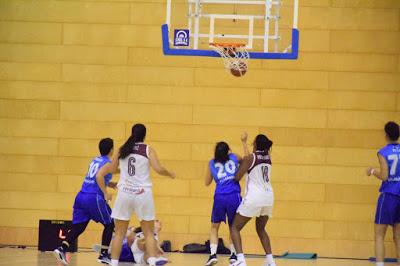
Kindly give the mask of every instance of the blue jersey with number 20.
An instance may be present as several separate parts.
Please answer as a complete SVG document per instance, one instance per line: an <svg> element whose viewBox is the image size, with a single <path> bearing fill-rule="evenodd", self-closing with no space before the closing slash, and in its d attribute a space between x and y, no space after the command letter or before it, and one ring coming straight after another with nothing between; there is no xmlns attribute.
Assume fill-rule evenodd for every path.
<svg viewBox="0 0 400 266"><path fill-rule="evenodd" d="M383 181L380 190L380 192L388 193L400 196L400 144L389 144L382 149L377 153L384 157L387 163L388 167L388 179L385 181Z"/></svg>
<svg viewBox="0 0 400 266"><path fill-rule="evenodd" d="M89 166L89 168L86 176L82 185L81 192L96 194L103 195L103 193L97 183L96 179L96 175L99 170L103 166L107 163L111 162L109 158L106 156L100 156L93 159L93 160ZM108 174L104 177L105 181L105 185L107 186L111 180L112 178L112 174Z"/></svg>
<svg viewBox="0 0 400 266"><path fill-rule="evenodd" d="M240 187L239 183L235 179L235 175L238 170L239 166L238 157L237 159L236 155L231 153L228 160L224 164L210 160L209 165L210 171L213 178L216 183L216 187L215 194L221 194L240 193Z"/></svg>

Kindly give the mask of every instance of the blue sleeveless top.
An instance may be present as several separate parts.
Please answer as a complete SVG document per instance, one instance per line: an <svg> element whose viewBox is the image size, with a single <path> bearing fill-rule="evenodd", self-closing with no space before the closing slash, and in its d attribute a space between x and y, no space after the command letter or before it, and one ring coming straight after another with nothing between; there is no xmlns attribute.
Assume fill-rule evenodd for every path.
<svg viewBox="0 0 400 266"><path fill-rule="evenodd" d="M378 152L386 161L388 166L388 178L385 182L383 180L379 191L381 192L388 193L400 196L400 144L389 144L384 147Z"/></svg>
<svg viewBox="0 0 400 266"><path fill-rule="evenodd" d="M97 183L96 179L96 175L97 173L101 168L103 166L107 163L109 163L112 161L106 156L100 156L93 159L93 160L89 166L89 168L86 176L82 185L81 192L96 194L98 194L104 196L103 193ZM108 185L112 178L112 174L110 173L104 177L106 186Z"/></svg>
<svg viewBox="0 0 400 266"><path fill-rule="evenodd" d="M221 194L240 193L241 189L239 183L235 179L235 175L239 168L239 163L238 159L235 154L230 153L228 161L223 164L218 162L214 162L214 160L210 160L209 165L210 171L213 178L216 184L215 194Z"/></svg>

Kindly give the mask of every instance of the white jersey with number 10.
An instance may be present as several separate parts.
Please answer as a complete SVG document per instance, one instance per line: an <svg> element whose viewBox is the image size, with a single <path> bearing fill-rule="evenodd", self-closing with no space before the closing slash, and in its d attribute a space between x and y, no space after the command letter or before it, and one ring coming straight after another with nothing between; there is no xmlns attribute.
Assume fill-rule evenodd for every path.
<svg viewBox="0 0 400 266"><path fill-rule="evenodd" d="M271 165L272 165L270 157L265 151L257 151L252 154L253 160L251 165L248 171L248 175L246 179L246 190L245 195L243 200L250 203L254 206L272 206L274 200L273 189L270 181L271 171Z"/></svg>

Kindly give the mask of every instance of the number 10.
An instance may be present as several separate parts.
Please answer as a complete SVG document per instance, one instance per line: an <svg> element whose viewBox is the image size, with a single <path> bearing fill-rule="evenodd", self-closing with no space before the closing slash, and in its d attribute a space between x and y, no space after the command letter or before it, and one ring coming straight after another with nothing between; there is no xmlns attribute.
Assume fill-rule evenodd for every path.
<svg viewBox="0 0 400 266"><path fill-rule="evenodd" d="M265 182L267 182L268 184L269 180L268 166L262 166L261 168L263 179L264 177Z"/></svg>

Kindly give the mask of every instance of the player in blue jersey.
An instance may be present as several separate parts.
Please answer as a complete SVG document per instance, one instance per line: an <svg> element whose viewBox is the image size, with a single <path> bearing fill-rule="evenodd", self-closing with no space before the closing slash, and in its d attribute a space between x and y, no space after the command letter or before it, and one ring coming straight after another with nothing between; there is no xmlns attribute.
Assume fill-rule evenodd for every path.
<svg viewBox="0 0 400 266"><path fill-rule="evenodd" d="M114 223L111 217L111 210L108 203L111 199L111 195L107 191L107 187L116 188L116 183L111 181L114 168L111 162L111 157L113 154L113 140L109 138L104 138L99 143L100 156L93 159L89 166L88 171L84 180L80 191L76 196L73 208L73 214L72 227L71 231L67 233L66 240L62 242L62 246L54 250L55 257L64 264L69 265L65 255L70 245L84 232L90 220L103 224L104 228L102 236L102 249L98 261L105 264L110 264L110 259L108 249L112 236L114 228ZM104 178L98 178L97 172L105 173Z"/></svg>
<svg viewBox="0 0 400 266"><path fill-rule="evenodd" d="M214 159L210 160L205 180L206 187L212 183L213 179L216 184L211 220L210 243L210 256L205 265L208 266L218 263L217 254L216 256L218 245L218 233L221 222L226 222L226 216L228 219L228 225L231 226L236 213L237 209L241 202L241 191L240 184L235 179L235 175L239 167L239 162L243 159L239 156L230 152L230 148L226 142L218 142L216 145L214 155ZM229 259L231 263L236 261L236 253L232 242L230 245L231 255ZM246 144L247 136L245 132L241 138L246 156L249 152Z"/></svg>
<svg viewBox="0 0 400 266"><path fill-rule="evenodd" d="M375 244L376 266L383 266L385 254L384 241L386 232L389 225L393 227L393 233L397 254L397 258L400 263L400 145L398 142L400 132L398 123L393 122L389 122L385 125L385 129L387 145L378 151L379 169L371 167L367 169L367 175L370 176L372 175L381 180L380 195L378 200L375 218Z"/></svg>

